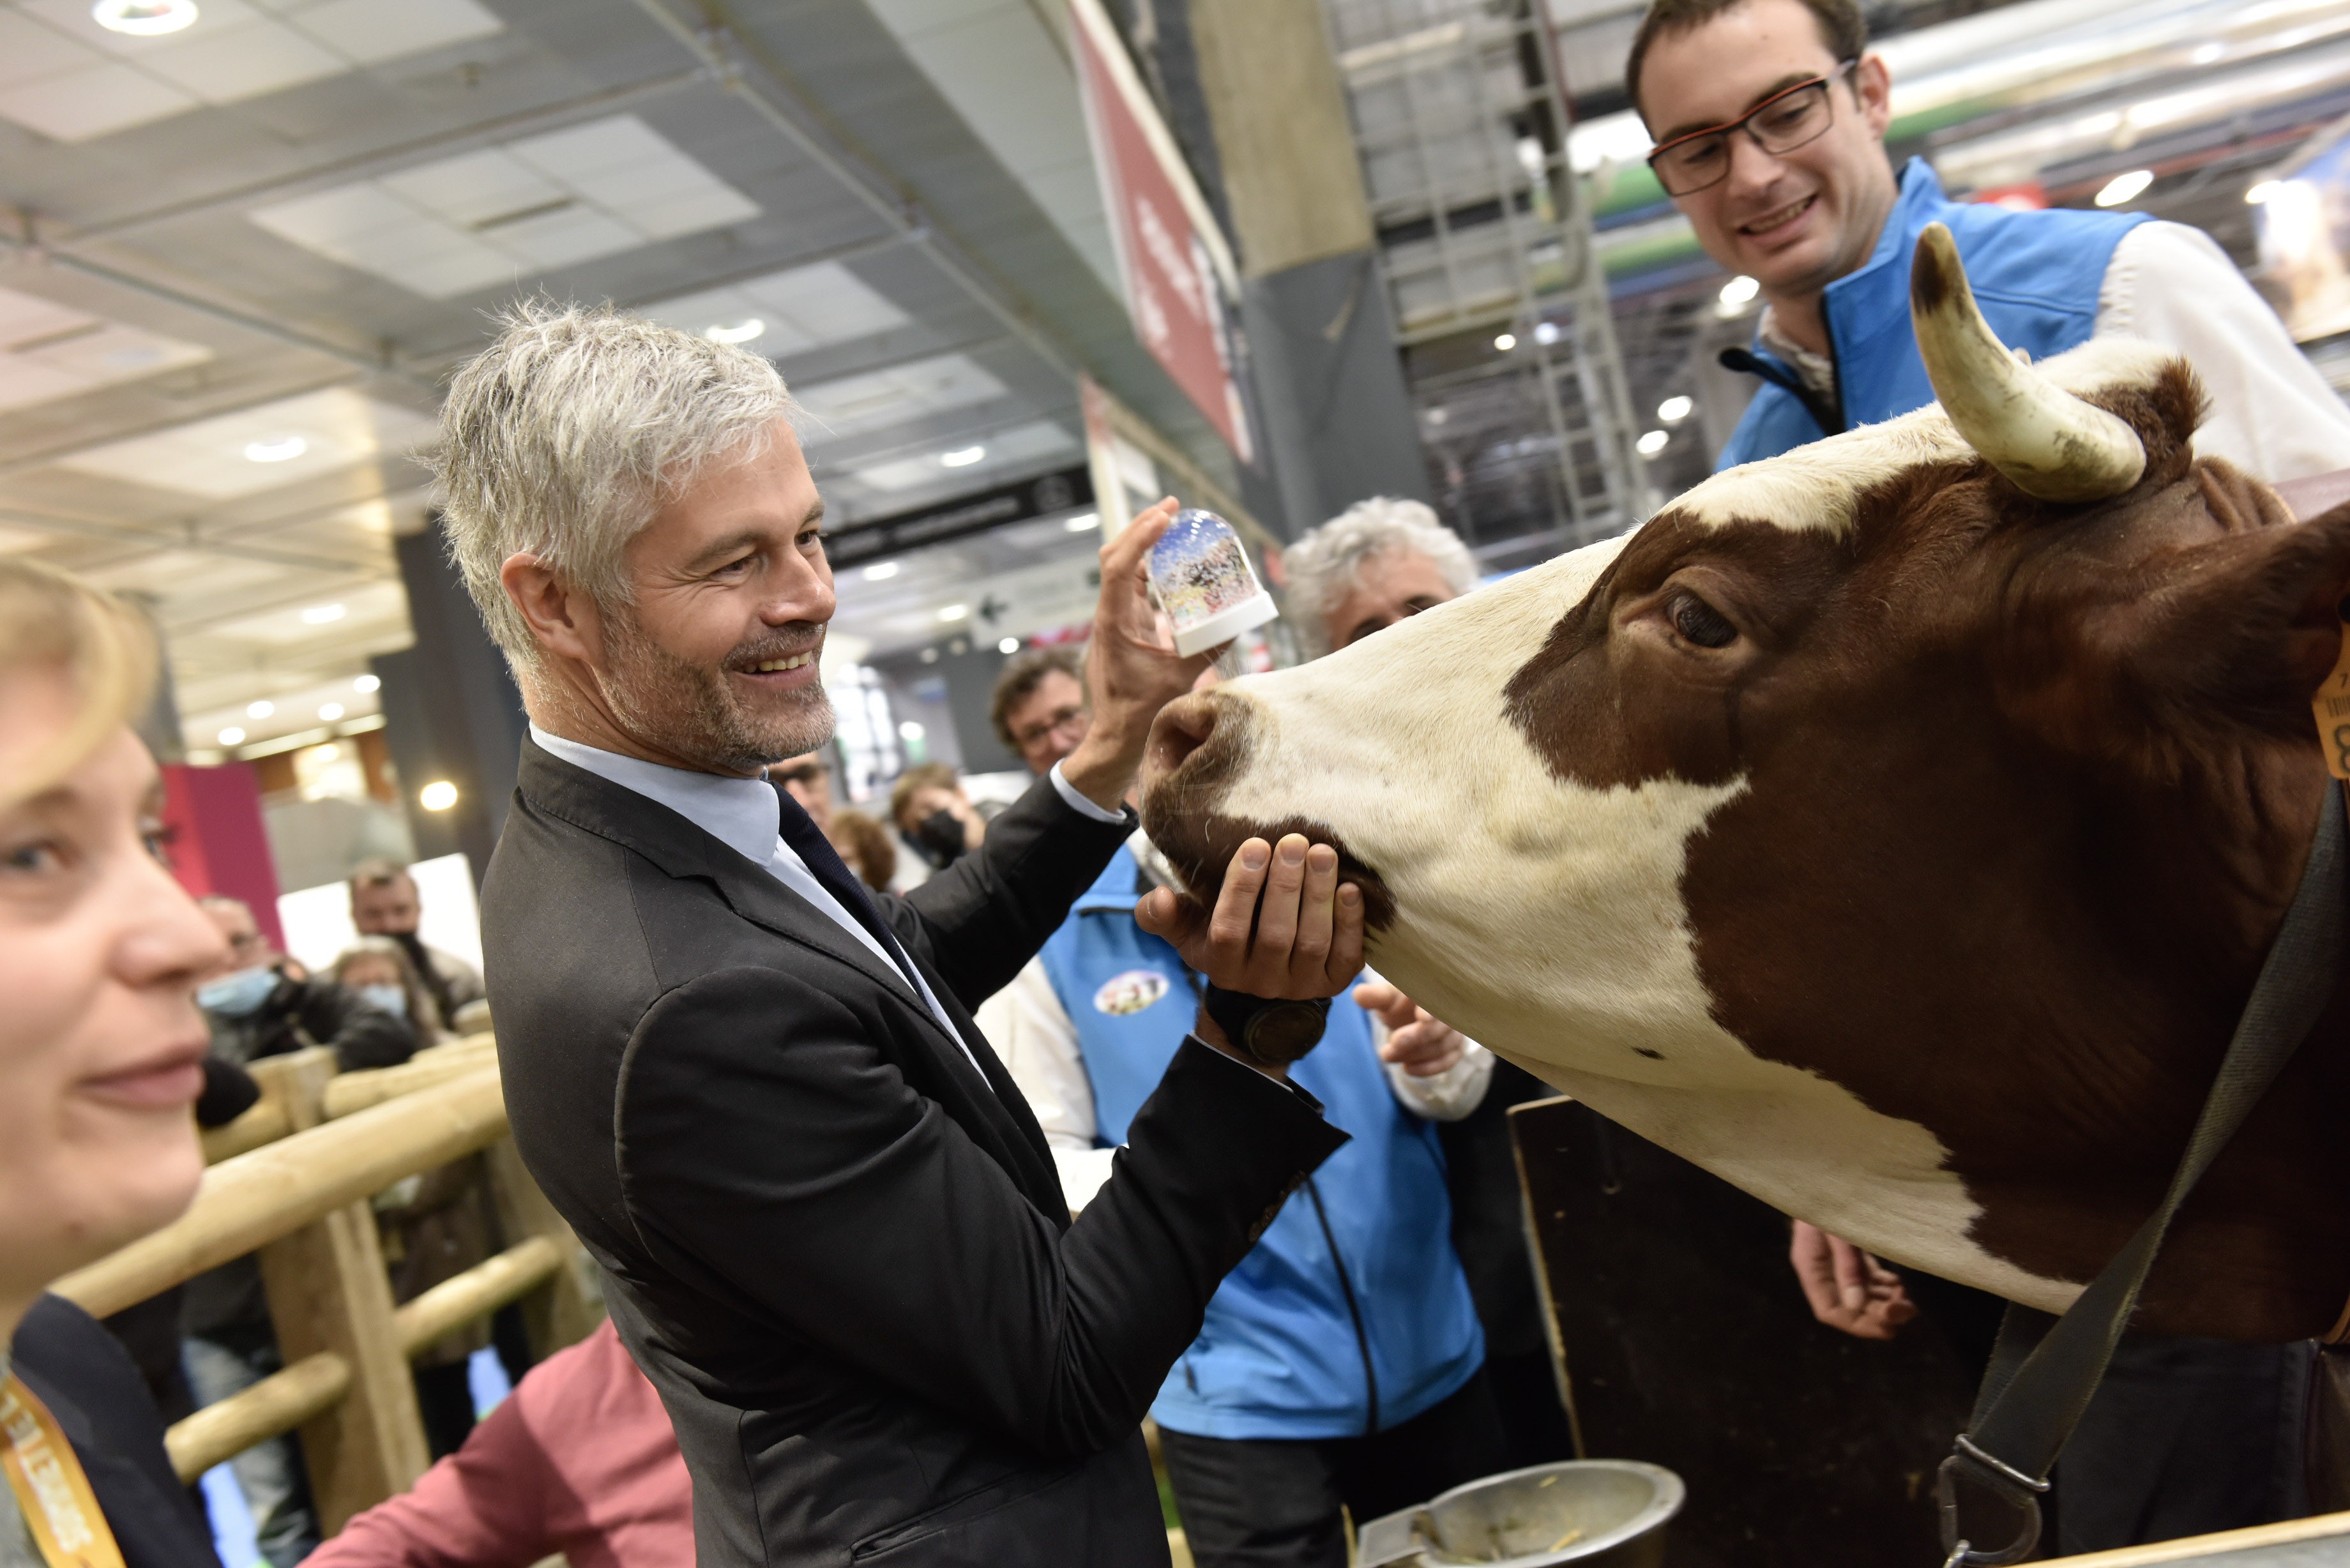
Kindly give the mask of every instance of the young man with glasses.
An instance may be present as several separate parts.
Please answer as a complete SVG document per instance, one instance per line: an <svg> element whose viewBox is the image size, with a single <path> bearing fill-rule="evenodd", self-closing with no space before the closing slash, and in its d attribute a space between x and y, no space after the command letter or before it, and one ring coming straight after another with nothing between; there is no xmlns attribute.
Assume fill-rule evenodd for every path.
<svg viewBox="0 0 2350 1568"><path fill-rule="evenodd" d="M1021 756L1030 772L1041 777L1085 740L1090 717L1080 673L1082 668L1078 654L1066 648L1029 649L1009 659L999 675L992 694L991 721L1002 743Z"/></svg>
<svg viewBox="0 0 2350 1568"><path fill-rule="evenodd" d="M2212 413L2196 445L2273 482L2350 466L2350 416L2221 249L2199 230L2128 213L2065 209L2027 213L1949 200L1922 158L1894 171L1882 144L1891 116L1891 83L1883 59L1870 53L1856 0L1656 0L1637 31L1627 67L1627 89L1657 143L1648 161L1707 251L1725 269L1757 280L1765 306L1753 350L1728 349L1722 362L1764 381L1719 459L1721 467L1770 456L1845 429L1893 418L1933 400L1909 325L1907 283L1917 234L1937 220L1951 227L1979 302L2002 341L2043 358L2105 333L2135 336L2175 348L2193 362L2212 395Z"/></svg>
<svg viewBox="0 0 2350 1568"><path fill-rule="evenodd" d="M1759 283L1765 306L1753 350L1726 349L1721 362L1764 380L1717 462L1720 468L1770 457L1843 430L1908 413L1934 400L1913 336L1907 294L1917 235L1938 220L1953 231L1977 300L2000 340L2042 359L2106 333L2134 336L2176 349L2195 366L2212 399L2195 446L2273 483L2350 466L2350 415L2219 246L2199 231L2136 213L2064 209L2028 212L1950 201L1923 159L1894 171L1882 144L1892 113L1886 64L1870 53L1856 0L1655 0L1634 36L1627 85L1656 142L1650 166L1716 262ZM2128 1334L2057 1468L2057 1539L2067 1554L2262 1522L2297 1511L2298 1442L2281 1441L2306 1373L2306 1347L2239 1345ZM1863 1338L1888 1338L1915 1310L1900 1280L1843 1241L1797 1222L1790 1259L1818 1319ZM1911 1275L1944 1327L1960 1341L1999 1309L1989 1297Z"/></svg>

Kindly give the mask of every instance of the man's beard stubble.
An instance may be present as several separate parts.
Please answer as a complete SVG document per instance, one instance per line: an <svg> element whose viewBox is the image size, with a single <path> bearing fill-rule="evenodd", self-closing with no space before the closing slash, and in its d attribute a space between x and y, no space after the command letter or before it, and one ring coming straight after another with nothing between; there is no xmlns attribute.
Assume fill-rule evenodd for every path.
<svg viewBox="0 0 2350 1568"><path fill-rule="evenodd" d="M815 751L832 738L835 712L820 683L801 690L785 713L769 720L750 712L733 697L725 665L710 670L687 663L644 634L625 609L609 617L613 657L608 697L618 718L634 735L716 771L747 774L786 758ZM729 654L726 664L788 657L804 647L741 648Z"/></svg>

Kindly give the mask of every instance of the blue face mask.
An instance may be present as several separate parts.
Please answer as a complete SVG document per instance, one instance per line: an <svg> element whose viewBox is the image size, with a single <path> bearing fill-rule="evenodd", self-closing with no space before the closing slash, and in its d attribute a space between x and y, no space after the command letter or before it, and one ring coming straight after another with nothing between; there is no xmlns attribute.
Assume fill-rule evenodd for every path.
<svg viewBox="0 0 2350 1568"><path fill-rule="evenodd" d="M358 995L365 1002L378 1010L403 1019L408 1016L408 1000L404 990L397 984L380 983L361 985L354 988Z"/></svg>
<svg viewBox="0 0 2350 1568"><path fill-rule="evenodd" d="M198 987L195 998L201 1009L228 1017L242 1018L257 1012L275 991L279 976L269 966L255 966L229 973Z"/></svg>

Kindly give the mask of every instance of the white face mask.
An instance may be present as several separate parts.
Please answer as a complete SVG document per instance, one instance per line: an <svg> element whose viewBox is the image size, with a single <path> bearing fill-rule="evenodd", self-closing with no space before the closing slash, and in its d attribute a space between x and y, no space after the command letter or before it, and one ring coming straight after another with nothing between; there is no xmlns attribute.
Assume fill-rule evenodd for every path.
<svg viewBox="0 0 2350 1568"><path fill-rule="evenodd" d="M403 1019L408 1016L408 1000L404 989L397 984L378 983L357 986L353 989L364 1002L380 1011Z"/></svg>

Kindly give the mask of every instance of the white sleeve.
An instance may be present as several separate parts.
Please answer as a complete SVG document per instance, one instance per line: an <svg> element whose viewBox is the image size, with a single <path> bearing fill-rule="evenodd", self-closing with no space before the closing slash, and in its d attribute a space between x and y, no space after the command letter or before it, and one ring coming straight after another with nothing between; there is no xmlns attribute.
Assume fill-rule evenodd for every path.
<svg viewBox="0 0 2350 1568"><path fill-rule="evenodd" d="M2301 351L2274 313L2215 242L2198 228L2154 221L2133 228L2116 245L2100 292L2095 334L2133 336L2178 351L2194 366L2211 396L2211 414L2195 438L2198 453L2220 456L2272 483L2350 467L2350 410Z"/></svg>
<svg viewBox="0 0 2350 1568"><path fill-rule="evenodd" d="M984 1001L974 1012L975 1021L1035 1114L1052 1149L1092 1152L1096 1126L1095 1109L1073 1023L1053 988L1040 960L1032 959L1007 987Z"/></svg>
<svg viewBox="0 0 2350 1568"><path fill-rule="evenodd" d="M1392 1092L1405 1109L1426 1119L1450 1123L1465 1118L1479 1107L1490 1087L1495 1059L1492 1053L1472 1040L1467 1042L1462 1058L1441 1074L1419 1077L1406 1073L1399 1064L1382 1064Z"/></svg>

